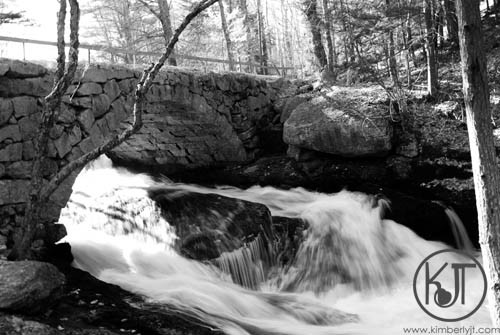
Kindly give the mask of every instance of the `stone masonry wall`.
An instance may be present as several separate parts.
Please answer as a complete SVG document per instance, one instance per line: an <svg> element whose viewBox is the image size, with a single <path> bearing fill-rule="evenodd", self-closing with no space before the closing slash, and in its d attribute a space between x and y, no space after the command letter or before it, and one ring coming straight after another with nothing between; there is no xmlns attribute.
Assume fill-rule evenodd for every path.
<svg viewBox="0 0 500 335"><path fill-rule="evenodd" d="M206 74L169 67L159 75L148 94L143 127L139 133L113 151L112 158L126 163L158 166L170 169L187 168L251 160L261 151L259 132L276 119L273 103L279 91L287 83L280 79L266 79L234 73L218 74ZM42 66L24 62L0 59L0 256L5 251L14 226L21 223L28 194L34 151L33 140L37 134L44 98L50 91L53 80L53 74ZM48 181L65 164L100 145L114 133L130 123L132 96L140 72L122 68L105 68L96 66L80 71L65 97L55 125L50 134L49 153L45 163L45 177ZM44 221L49 222L57 221L60 211L71 195L71 187L79 171L75 171L53 195L44 212ZM34 246L59 238L62 233L60 227L52 226L52 231L46 232L41 223L39 237Z"/></svg>

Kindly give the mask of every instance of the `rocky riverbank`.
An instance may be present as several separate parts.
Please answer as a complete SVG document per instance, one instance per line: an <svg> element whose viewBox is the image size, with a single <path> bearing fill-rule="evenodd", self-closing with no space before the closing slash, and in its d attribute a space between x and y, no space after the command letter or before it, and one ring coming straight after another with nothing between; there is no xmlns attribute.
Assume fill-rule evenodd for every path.
<svg viewBox="0 0 500 335"><path fill-rule="evenodd" d="M68 245L60 245L54 249L50 260L58 266L39 262L29 265L30 271L37 268L45 268L48 275L61 279L47 284L43 278L37 277L35 281L28 281L18 273L25 267L25 262L1 262L1 275L0 294L17 298L17 305L0 307L0 335L108 335L119 334L166 335L181 334L191 335L222 334L207 325L204 325L188 316L147 302L141 297L125 291L117 286L105 283L80 270L70 267L68 262L71 258ZM8 275L10 288L6 288L4 279ZM39 290L48 294L46 298L36 294ZM57 287L56 291L48 291L48 286ZM48 296L52 299L50 305L45 301ZM9 267L9 271L3 271L5 267ZM19 309L19 302L24 304Z"/></svg>

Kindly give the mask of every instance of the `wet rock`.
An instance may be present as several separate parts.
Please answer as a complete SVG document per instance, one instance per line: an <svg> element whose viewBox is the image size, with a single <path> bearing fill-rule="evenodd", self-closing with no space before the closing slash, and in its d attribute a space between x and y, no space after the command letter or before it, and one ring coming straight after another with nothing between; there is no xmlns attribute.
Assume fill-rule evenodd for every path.
<svg viewBox="0 0 500 335"><path fill-rule="evenodd" d="M39 321L64 328L63 334L81 335L107 335L129 333L133 330L137 333L155 335L175 334L190 335L196 335L223 334L220 331L188 316L167 308L152 304L147 304L143 298L125 291L117 286L105 283L93 277L86 272L66 266L62 270L67 279L64 296L60 302L53 310L49 317L45 317Z"/></svg>
<svg viewBox="0 0 500 335"><path fill-rule="evenodd" d="M274 216L273 215L272 220L277 243L276 251L277 249L277 260L279 265L286 267L291 265L304 238L304 233L308 226L306 222L299 218L293 218Z"/></svg>
<svg viewBox="0 0 500 335"><path fill-rule="evenodd" d="M65 282L64 276L51 264L32 261L24 261L16 262L0 261L0 310L15 311L26 314L34 313L45 310L60 298L62 294L63 286Z"/></svg>
<svg viewBox="0 0 500 335"><path fill-rule="evenodd" d="M161 208L163 216L171 225L175 226L176 233L179 238L180 252L191 258L202 260L215 258L224 252L230 252L240 248L246 243L253 241L259 235L269 242L272 238L271 216L267 207L263 205L213 194L204 194L178 189L172 188L165 188L151 189L148 194Z"/></svg>

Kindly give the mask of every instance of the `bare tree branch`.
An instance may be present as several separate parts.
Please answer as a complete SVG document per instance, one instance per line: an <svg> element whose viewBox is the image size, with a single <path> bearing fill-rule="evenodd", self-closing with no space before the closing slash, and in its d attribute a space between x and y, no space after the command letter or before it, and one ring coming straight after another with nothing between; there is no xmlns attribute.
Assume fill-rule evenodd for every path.
<svg viewBox="0 0 500 335"><path fill-rule="evenodd" d="M64 73L65 67L66 56L65 49L65 38L64 40L65 27L66 9L67 5L66 0L59 0L60 4L60 9L58 13L57 30L57 46L58 52L57 65L54 82L56 84L62 77Z"/></svg>
<svg viewBox="0 0 500 335"><path fill-rule="evenodd" d="M145 6L149 11L161 21L161 17L159 13L159 12L156 11L150 4L143 0L138 0L141 4Z"/></svg>
<svg viewBox="0 0 500 335"><path fill-rule="evenodd" d="M142 118L143 106L145 99L145 95L151 86L154 80L161 68L172 53L175 45L181 34L194 18L203 11L219 0L203 0L186 16L168 43L165 51L158 61L143 72L142 76L137 85L132 113L133 115L133 123L125 130L121 133L114 136L105 143L63 167L50 182L42 189L41 198L47 200L50 196L65 179L74 171L82 168L89 162L124 142L142 127Z"/></svg>

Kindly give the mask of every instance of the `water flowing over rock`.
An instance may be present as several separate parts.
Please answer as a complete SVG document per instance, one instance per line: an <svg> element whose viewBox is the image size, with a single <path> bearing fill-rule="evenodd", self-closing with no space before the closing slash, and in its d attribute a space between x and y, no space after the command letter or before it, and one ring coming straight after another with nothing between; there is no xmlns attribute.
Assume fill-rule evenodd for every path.
<svg viewBox="0 0 500 335"><path fill-rule="evenodd" d="M412 281L415 269L429 253L449 247L442 243L425 241L409 229L387 218L388 202L383 196L344 191L332 194L313 192L299 187L286 190L269 187L254 186L244 189L229 186L211 187L178 183L128 172L123 170L101 168L97 165L82 172L75 184L75 193L70 204L77 202L83 192L89 198L98 194L98 202L105 203L105 197L117 197L106 189L111 187L117 192L140 192L147 202L135 201L117 202L110 212L115 216L117 229L109 230L104 226L97 231L89 228L95 217L82 215L89 225L68 223L67 241L71 246L75 266L88 271L99 279L145 297L145 302L135 302L143 311L178 312L227 334L259 334L320 335L342 333L368 334L382 326L391 328L390 335L400 332L401 323L393 323L394 318L402 319L412 325L423 320L408 320L405 316L419 316L418 306L413 303ZM148 231L128 223L128 219L163 219L162 226L171 225L176 235L171 248L166 248L163 240L150 238ZM268 270L261 266L266 256L262 252L266 247L262 238L266 232L249 214L258 212L263 207L263 218L272 215L273 236L272 241L277 254ZM463 228L456 219L450 229L443 205L435 204L442 214L450 237L453 226L459 241L467 241ZM489 318L486 308L482 308L472 321L482 325ZM217 250L218 245L235 247L228 250L206 256L206 251ZM380 304L391 301L391 306L384 305L391 313L380 314ZM232 234L246 241L236 245L230 238ZM142 206L156 206L153 217ZM180 248L198 252L202 261ZM447 285L452 282L452 276L444 276ZM120 210L131 214L118 216ZM246 232L252 232L249 239L245 239ZM482 293L471 289L473 295ZM103 187L94 188L92 182ZM120 221L126 229L119 229ZM243 219L241 224L234 220Z"/></svg>
<svg viewBox="0 0 500 335"><path fill-rule="evenodd" d="M309 101L304 102L296 107L284 124L284 141L290 145L336 155L349 157L368 156L384 156L392 149L392 128L386 106L372 106L360 108L356 106L345 106L341 100L337 100L333 97L317 97Z"/></svg>
<svg viewBox="0 0 500 335"><path fill-rule="evenodd" d="M0 260L0 310L15 311L22 313L34 313L45 310L61 296L62 292L62 288L65 282L64 276L52 264L31 261L13 262L4 261Z"/></svg>
<svg viewBox="0 0 500 335"><path fill-rule="evenodd" d="M180 250L185 255L199 260L217 258L223 253L238 249L260 236L267 244L272 240L271 215L266 206L259 204L230 198L215 194L206 194L191 192L181 188L176 188L174 184L172 187L153 189L149 189L149 195L159 206L165 219L176 228L176 233L180 240Z"/></svg>

